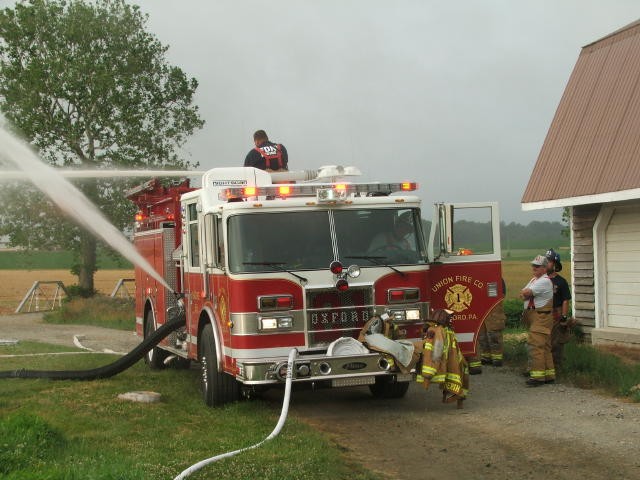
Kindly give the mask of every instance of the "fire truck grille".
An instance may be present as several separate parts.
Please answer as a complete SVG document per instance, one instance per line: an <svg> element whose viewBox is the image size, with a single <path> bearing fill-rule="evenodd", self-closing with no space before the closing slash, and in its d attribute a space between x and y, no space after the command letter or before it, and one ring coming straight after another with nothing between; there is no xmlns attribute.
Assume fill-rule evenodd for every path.
<svg viewBox="0 0 640 480"><path fill-rule="evenodd" d="M373 301L373 293L371 287L353 287L342 293L335 288L306 290L308 347L326 347L333 341L344 336L356 338L364 325L373 315L374 308Z"/></svg>

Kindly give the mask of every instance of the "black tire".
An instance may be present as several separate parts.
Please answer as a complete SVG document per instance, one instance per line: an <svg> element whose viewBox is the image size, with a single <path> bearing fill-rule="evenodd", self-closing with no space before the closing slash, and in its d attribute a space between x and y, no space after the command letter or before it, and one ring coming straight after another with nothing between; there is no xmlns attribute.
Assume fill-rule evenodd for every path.
<svg viewBox="0 0 640 480"><path fill-rule="evenodd" d="M410 382L396 382L394 377L382 377L378 376L374 384L369 385L369 388L373 396L377 398L400 398L404 397L408 390Z"/></svg>
<svg viewBox="0 0 640 480"><path fill-rule="evenodd" d="M171 363L171 367L181 370L186 370L190 369L191 365L191 360L187 358L179 357L178 357L172 362Z"/></svg>
<svg viewBox="0 0 640 480"><path fill-rule="evenodd" d="M168 357L168 352L158 347L153 347L144 357L145 362L151 369L162 369L166 367L164 360ZM154 319L152 310L149 310L146 315L145 319L144 336L145 339L152 335L154 331Z"/></svg>
<svg viewBox="0 0 640 480"><path fill-rule="evenodd" d="M224 372L219 372L217 361L215 340L212 325L208 323L203 329L198 341L199 351L199 359L201 367L201 389L204 401L206 405L213 407L221 406L225 404L239 400L240 394L240 390L238 382L230 375Z"/></svg>

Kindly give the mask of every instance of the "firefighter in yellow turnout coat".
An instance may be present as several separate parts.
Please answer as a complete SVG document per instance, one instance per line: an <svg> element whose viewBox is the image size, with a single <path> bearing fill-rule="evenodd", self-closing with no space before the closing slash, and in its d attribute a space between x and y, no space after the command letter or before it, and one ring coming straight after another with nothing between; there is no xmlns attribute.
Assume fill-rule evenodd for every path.
<svg viewBox="0 0 640 480"><path fill-rule="evenodd" d="M443 394L443 402L457 402L459 409L468 392L469 384L469 371L467 363L458 345L451 321L453 311L439 309L434 311L431 321L429 321L423 344L422 361L419 366L416 378L417 382L422 383L425 389L429 388L430 384L434 383L439 384Z"/></svg>

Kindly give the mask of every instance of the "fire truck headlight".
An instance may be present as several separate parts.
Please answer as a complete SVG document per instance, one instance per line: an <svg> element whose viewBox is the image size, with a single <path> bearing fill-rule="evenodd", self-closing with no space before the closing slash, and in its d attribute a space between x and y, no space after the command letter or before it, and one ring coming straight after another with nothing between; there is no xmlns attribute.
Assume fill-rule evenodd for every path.
<svg viewBox="0 0 640 480"><path fill-rule="evenodd" d="M347 270L347 274L352 278L358 278L361 272L359 265L350 265Z"/></svg>
<svg viewBox="0 0 640 480"><path fill-rule="evenodd" d="M293 327L293 318L291 317L281 317L277 319L278 328L283 329L289 329Z"/></svg>
<svg viewBox="0 0 640 480"><path fill-rule="evenodd" d="M269 317L271 318L261 318L259 319L260 323L260 329L263 330L274 330L278 328L278 323L276 318Z"/></svg>
<svg viewBox="0 0 640 480"><path fill-rule="evenodd" d="M411 310L406 310L406 319L409 320L420 320L420 310L418 309L409 309Z"/></svg>
<svg viewBox="0 0 640 480"><path fill-rule="evenodd" d="M259 327L261 331L282 330L287 330L293 328L293 317L288 316L286 317L259 317Z"/></svg>

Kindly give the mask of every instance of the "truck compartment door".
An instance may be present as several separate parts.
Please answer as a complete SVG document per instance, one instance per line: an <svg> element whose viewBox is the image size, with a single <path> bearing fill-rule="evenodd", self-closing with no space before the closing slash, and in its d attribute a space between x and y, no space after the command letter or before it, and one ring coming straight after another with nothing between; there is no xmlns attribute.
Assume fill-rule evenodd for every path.
<svg viewBox="0 0 640 480"><path fill-rule="evenodd" d="M478 332L482 323L488 314L502 299L501 251L499 225L500 227L498 204L490 201L489 203L461 203L455 204L439 203L435 204L428 247L431 261L429 279L432 308L444 308L454 311L454 328L463 353L467 356L475 355Z"/></svg>

